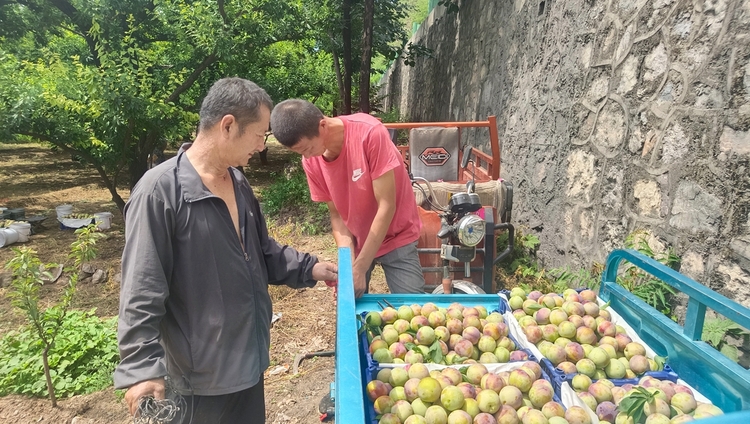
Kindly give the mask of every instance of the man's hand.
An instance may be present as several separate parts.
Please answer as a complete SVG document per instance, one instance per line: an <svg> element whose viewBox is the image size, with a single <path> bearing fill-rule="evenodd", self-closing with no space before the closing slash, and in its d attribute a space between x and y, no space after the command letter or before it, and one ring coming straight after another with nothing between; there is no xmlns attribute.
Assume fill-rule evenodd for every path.
<svg viewBox="0 0 750 424"><path fill-rule="evenodd" d="M363 269L355 263L353 267L353 281L355 296L357 298L361 297L365 292L367 287L366 280L366 275L367 269Z"/></svg>
<svg viewBox="0 0 750 424"><path fill-rule="evenodd" d="M142 397L152 396L157 400L161 400L165 398L165 382L164 378L156 378L158 379L146 380L138 383L130 387L127 391L124 398L128 406L129 411L131 415L134 415L137 410L139 402Z"/></svg>
<svg viewBox="0 0 750 424"><path fill-rule="evenodd" d="M319 262L314 265L312 272L312 278L316 281L338 281L338 272L337 267L335 264L328 262Z"/></svg>

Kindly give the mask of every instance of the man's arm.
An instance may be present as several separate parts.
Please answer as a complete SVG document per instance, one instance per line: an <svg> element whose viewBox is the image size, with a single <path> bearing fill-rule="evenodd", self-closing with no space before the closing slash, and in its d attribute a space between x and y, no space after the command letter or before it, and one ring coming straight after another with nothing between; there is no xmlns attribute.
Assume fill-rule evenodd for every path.
<svg viewBox="0 0 750 424"><path fill-rule="evenodd" d="M172 216L161 200L149 195L136 194L130 200L125 210L126 232L126 243L123 252L119 319L118 324L118 344L121 360L115 371L114 380L116 388L129 388L125 398L132 415L135 411L139 398L153 395L157 400L164 397L164 377L167 373L164 358L165 354L160 342L161 337L159 326L166 311L165 304L168 293L168 275L172 270L173 256L171 241Z"/></svg>
<svg viewBox="0 0 750 424"><path fill-rule="evenodd" d="M352 258L352 263L354 263L356 242L352 233L350 232L332 201L327 202L331 220L331 224L333 236L336 243L337 247L348 247L350 250ZM366 291L366 281L363 279L359 280L355 277L354 282L355 297L359 297Z"/></svg>
<svg viewBox="0 0 750 424"><path fill-rule="evenodd" d="M276 240L269 236L265 218L261 212L259 204L253 195L251 202L254 212L258 218L256 222L263 256L268 274L268 283L274 285L286 285L293 288L312 287L319 281L338 280L336 265L328 262L319 262L317 257L308 253L300 252L289 246L279 244Z"/></svg>
<svg viewBox="0 0 750 424"><path fill-rule="evenodd" d="M354 251L356 243L352 234L346 226L340 214L332 201L326 202L330 215L332 231L337 247L347 247Z"/></svg>
<svg viewBox="0 0 750 424"><path fill-rule="evenodd" d="M353 271L355 283L355 295L360 296L363 292L357 292L357 288L360 284L364 286L365 282L365 274L370 267L387 233L389 227L395 214L396 206L396 188L394 171L391 169L373 181L373 191L378 206L376 214L369 232L360 252L353 264Z"/></svg>

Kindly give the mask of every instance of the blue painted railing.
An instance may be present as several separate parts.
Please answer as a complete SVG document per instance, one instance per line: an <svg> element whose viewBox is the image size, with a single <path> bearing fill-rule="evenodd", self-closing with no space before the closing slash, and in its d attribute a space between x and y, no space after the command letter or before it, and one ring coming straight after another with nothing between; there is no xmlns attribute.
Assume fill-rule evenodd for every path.
<svg viewBox="0 0 750 424"><path fill-rule="evenodd" d="M686 382L699 390L727 413L721 417L700 420L701 424L750 423L750 372L736 364L699 339L702 331L705 311L708 307L746 328L750 328L750 310L735 302L710 290L691 279L635 251L618 249L610 254L602 279L600 297L611 305L658 354L668 356L668 362ZM351 256L350 250L342 247L339 251L339 280L337 313L335 397L336 423L365 423L365 397L362 359L358 352L357 322L355 316L363 310L373 310L377 300L389 299L398 304L399 295L365 295L356 302L354 297ZM627 261L689 296L686 326L681 327L615 283L621 261ZM436 300L434 295L409 295L409 303Z"/></svg>
<svg viewBox="0 0 750 424"><path fill-rule="evenodd" d="M337 423L365 423L364 389L361 360L358 351L357 322L355 316L355 300L353 282L351 253L348 248L339 248L338 255L338 286L335 371L335 419Z"/></svg>
<svg viewBox="0 0 750 424"><path fill-rule="evenodd" d="M681 378L697 389L728 414L719 418L700 421L706 424L716 423L741 422L750 420L750 372L727 358L708 344L700 340L707 307L746 328L750 328L750 309L711 290L682 274L634 250L615 250L609 255L602 278L600 297L611 305L658 354L668 357L668 362ZM663 281L689 297L685 326L681 327L616 283L618 268L624 260Z"/></svg>

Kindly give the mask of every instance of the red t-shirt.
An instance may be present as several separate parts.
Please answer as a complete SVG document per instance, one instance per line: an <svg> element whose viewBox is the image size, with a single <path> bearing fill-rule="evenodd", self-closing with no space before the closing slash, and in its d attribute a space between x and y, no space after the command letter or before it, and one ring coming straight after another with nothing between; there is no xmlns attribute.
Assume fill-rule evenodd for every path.
<svg viewBox="0 0 750 424"><path fill-rule="evenodd" d="M396 211L383 242L375 257L381 256L395 249L416 241L419 237L421 225L410 180L407 173L400 153L392 141L386 128L375 118L367 114L360 113L352 115L337 117L344 123L344 139L342 152L334 161L326 162L322 156L302 159L302 164L307 176L312 200L318 202L332 201L350 232L355 236L355 253L359 253L368 235L378 207L373 190L373 181L390 170L394 171L396 190Z"/></svg>

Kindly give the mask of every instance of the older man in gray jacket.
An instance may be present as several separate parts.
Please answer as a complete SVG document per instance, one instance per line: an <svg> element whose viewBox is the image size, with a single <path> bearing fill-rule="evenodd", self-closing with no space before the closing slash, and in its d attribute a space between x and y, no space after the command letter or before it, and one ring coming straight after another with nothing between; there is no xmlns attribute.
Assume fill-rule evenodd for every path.
<svg viewBox="0 0 750 424"><path fill-rule="evenodd" d="M270 237L256 197L243 174L233 167L246 165L251 156L263 149L264 135L268 126L272 103L266 92L250 81L227 77L215 83L203 101L200 112L200 132L192 145L183 146L177 156L148 171L135 187L125 208L126 241L122 261L122 281L118 333L121 361L115 372L114 379L116 388L128 388L125 398L132 415L142 397L164 398L167 375L183 395L189 395L183 423L261 423L265 421L263 373L269 364L270 328L272 307L267 284L283 284L293 287L312 287L317 281L337 279L335 264L319 262L315 257L279 244Z"/></svg>

